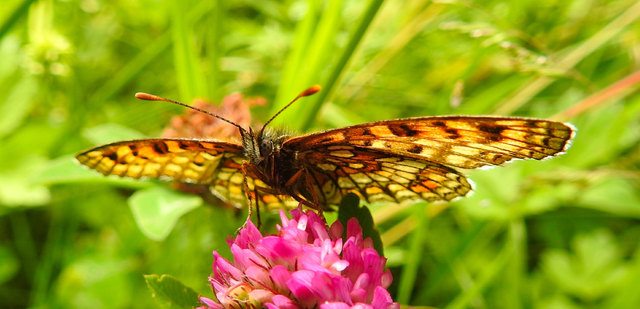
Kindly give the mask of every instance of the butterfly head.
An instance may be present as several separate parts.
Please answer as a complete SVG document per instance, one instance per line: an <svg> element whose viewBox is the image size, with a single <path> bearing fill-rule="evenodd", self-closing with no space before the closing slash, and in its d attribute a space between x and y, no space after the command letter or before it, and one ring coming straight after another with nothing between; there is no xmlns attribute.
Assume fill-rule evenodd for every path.
<svg viewBox="0 0 640 309"><path fill-rule="evenodd" d="M283 132L269 129L260 131L258 135L256 132L249 128L248 134L243 135L242 142L245 156L249 159L252 164L259 165L267 158L279 152L283 143L290 135Z"/></svg>

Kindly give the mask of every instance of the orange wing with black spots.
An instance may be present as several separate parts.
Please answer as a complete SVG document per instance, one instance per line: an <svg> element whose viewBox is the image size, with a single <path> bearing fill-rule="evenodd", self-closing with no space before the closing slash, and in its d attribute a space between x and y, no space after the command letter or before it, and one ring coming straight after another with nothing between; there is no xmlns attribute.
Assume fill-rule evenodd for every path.
<svg viewBox="0 0 640 309"><path fill-rule="evenodd" d="M314 189L314 195L320 204L337 204L345 194L352 192L356 193L369 202L401 202L409 200L446 201L465 195L472 190L472 186L463 175L454 169L443 165L425 160L393 155L379 151L348 146L330 146L306 153L302 159L309 164L306 180Z"/></svg>
<svg viewBox="0 0 640 309"><path fill-rule="evenodd" d="M236 144L189 139L145 139L137 140L122 141L93 148L78 154L76 158L79 162L105 175L114 175L135 178L150 178L163 179L196 184L209 184L216 176L219 166L231 158L242 156L242 147Z"/></svg>
<svg viewBox="0 0 640 309"><path fill-rule="evenodd" d="M558 122L536 119L508 117L468 116L445 116L402 119L369 123L332 130L289 139L283 144L283 148L295 150L301 163L313 177L309 177L318 200L335 203L347 192L356 192L369 201L386 200L400 202L404 200L449 201L453 198L466 195L472 189L468 180L454 168L472 169L490 165L501 165L513 159L543 159L565 151L575 131L570 125Z"/></svg>
<svg viewBox="0 0 640 309"><path fill-rule="evenodd" d="M542 159L556 155L567 149L575 130L569 125L559 122L529 118L474 116L444 116L442 117L425 117L375 122L326 131L290 139L282 146L309 153L332 145L350 145L365 149L375 150L400 156L426 160L448 166L469 169L477 168L488 165L500 165L514 159Z"/></svg>
<svg viewBox="0 0 640 309"><path fill-rule="evenodd" d="M188 183L209 185L212 193L219 198L238 207L247 203L244 191L244 180L241 168L244 159L242 147L238 144L215 141L207 141L200 139L143 139L137 140L122 141L100 146L80 153L75 157L79 162L101 173L106 176L111 175L134 178L153 178ZM294 205L295 203L282 196L261 193L258 198L269 208L275 208ZM259 188L270 188L250 173L247 177L247 185L253 193L256 184Z"/></svg>

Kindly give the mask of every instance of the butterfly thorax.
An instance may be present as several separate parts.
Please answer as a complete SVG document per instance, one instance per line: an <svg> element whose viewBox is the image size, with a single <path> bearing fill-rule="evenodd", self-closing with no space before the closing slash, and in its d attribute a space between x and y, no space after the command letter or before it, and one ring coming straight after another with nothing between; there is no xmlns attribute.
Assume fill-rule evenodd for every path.
<svg viewBox="0 0 640 309"><path fill-rule="evenodd" d="M282 149L283 142L290 137L290 134L280 130L272 130L266 129L261 135L255 134L253 130L243 137L243 148L245 157L249 159L249 163L261 171L263 175L259 176L264 182L277 189L282 188L287 180L296 172L293 164L294 154Z"/></svg>

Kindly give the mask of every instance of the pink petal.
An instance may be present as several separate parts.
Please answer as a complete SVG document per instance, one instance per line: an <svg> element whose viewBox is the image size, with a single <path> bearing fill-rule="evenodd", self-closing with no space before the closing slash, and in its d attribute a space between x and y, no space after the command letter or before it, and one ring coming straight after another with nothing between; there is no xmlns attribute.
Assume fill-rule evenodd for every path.
<svg viewBox="0 0 640 309"><path fill-rule="evenodd" d="M268 267L268 263L265 258L257 254L254 249L243 249L235 244L233 244L230 249L231 252L234 258L235 264L238 269L243 270L249 267L254 265L259 266L264 268Z"/></svg>
<svg viewBox="0 0 640 309"><path fill-rule="evenodd" d="M392 275L390 271L390 270L387 269L382 275L380 285L385 289L389 287L392 282Z"/></svg>
<svg viewBox="0 0 640 309"><path fill-rule="evenodd" d="M269 273L267 269L260 267L255 266L251 266L245 270L245 274L247 278L250 282L255 282L260 284L254 284L254 286L265 287L271 287L271 278Z"/></svg>
<svg viewBox="0 0 640 309"><path fill-rule="evenodd" d="M221 309L223 308L222 305L208 298L204 297L199 297L200 301L206 306L207 306L206 308L210 308ZM200 308L204 308L206 307L198 307Z"/></svg>
<svg viewBox="0 0 640 309"><path fill-rule="evenodd" d="M231 264L231 263L222 257L215 251L213 253L214 257L213 268L213 273L216 278L220 276L229 277L239 280L242 276L242 272Z"/></svg>
<svg viewBox="0 0 640 309"><path fill-rule="evenodd" d="M354 288L358 288L371 291L373 290L373 287L370 287L371 283L369 274L365 273L361 273L357 278L354 284Z"/></svg>
<svg viewBox="0 0 640 309"><path fill-rule="evenodd" d="M301 306L307 308L317 304L318 300L315 289L313 285L318 283L313 280L315 274L313 271L301 270L292 274L291 279L287 282L287 286L291 292L294 297L298 300Z"/></svg>
<svg viewBox="0 0 640 309"><path fill-rule="evenodd" d="M308 217L306 216L301 216L298 220L297 229L304 231L307 229Z"/></svg>
<svg viewBox="0 0 640 309"><path fill-rule="evenodd" d="M362 239L362 230L359 223L355 217L348 219L347 226L347 238L355 237L357 239Z"/></svg>
<svg viewBox="0 0 640 309"><path fill-rule="evenodd" d="M283 209L281 209L279 213L280 214L280 218L282 223L282 227L281 228L287 227L289 224L289 220L285 213Z"/></svg>
<svg viewBox="0 0 640 309"><path fill-rule="evenodd" d="M271 302L273 303L266 303L267 308L274 309L294 309L301 308L290 299L282 295L276 295L272 298Z"/></svg>
<svg viewBox="0 0 640 309"><path fill-rule="evenodd" d="M348 309L352 307L346 304L347 303L339 302L324 302L318 307L321 309Z"/></svg>
<svg viewBox="0 0 640 309"><path fill-rule="evenodd" d="M320 222L313 222L311 225L311 229L315 238L322 240L331 240L327 231L326 224L322 221L318 221Z"/></svg>
<svg viewBox="0 0 640 309"><path fill-rule="evenodd" d="M275 288L278 292L283 293L286 289L286 283L291 279L291 274L289 270L285 267L281 265L275 265L269 272L272 280L275 286Z"/></svg>
<svg viewBox="0 0 640 309"><path fill-rule="evenodd" d="M258 243L262 236L262 235L255 225L249 219L246 223L245 227L240 230L237 236L233 242L242 248L251 248L254 244Z"/></svg>
<svg viewBox="0 0 640 309"><path fill-rule="evenodd" d="M391 297L387 291L384 288L377 286L374 292L373 299L371 303L374 309L399 308L399 304L395 303L393 303L393 301Z"/></svg>
<svg viewBox="0 0 640 309"><path fill-rule="evenodd" d="M368 294L366 290L362 288L358 287L354 287L351 292L350 294L352 302L356 302L354 303L361 302L366 302L367 300L367 294Z"/></svg>
<svg viewBox="0 0 640 309"><path fill-rule="evenodd" d="M300 252L299 245L293 242L274 236L268 236L263 238L260 244L256 249L257 253L269 259L278 264L284 263L293 264Z"/></svg>
<svg viewBox="0 0 640 309"><path fill-rule="evenodd" d="M316 295L319 301L324 301L343 300L343 298L337 298L336 291L338 294L340 290L335 283L340 283L335 280L329 275L325 273L315 273L310 287ZM338 277L334 279L339 279Z"/></svg>
<svg viewBox="0 0 640 309"><path fill-rule="evenodd" d="M331 236L331 238L335 240L340 239L342 239L343 227L340 221L336 220L331 226L329 230L329 232Z"/></svg>
<svg viewBox="0 0 640 309"><path fill-rule="evenodd" d="M262 304L266 303L271 301L274 296L275 298L275 294L268 290L262 289L256 289L249 292L249 299L250 299L254 302Z"/></svg>
<svg viewBox="0 0 640 309"><path fill-rule="evenodd" d="M356 304L350 308L354 309L373 309L373 306L372 306L368 304L362 303L358 303L360 304Z"/></svg>

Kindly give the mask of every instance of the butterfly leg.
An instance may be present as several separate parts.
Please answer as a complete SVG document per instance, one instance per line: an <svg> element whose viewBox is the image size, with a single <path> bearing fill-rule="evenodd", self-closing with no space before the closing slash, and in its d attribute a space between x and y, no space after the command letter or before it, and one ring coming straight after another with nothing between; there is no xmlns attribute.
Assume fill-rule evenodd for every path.
<svg viewBox="0 0 640 309"><path fill-rule="evenodd" d="M243 176L243 180L244 192L246 193L248 206L248 215L244 225L242 225L239 230L246 227L247 222L251 221L252 213L253 208L251 200L252 200L250 192L251 192L250 188L249 188L247 179L248 171L251 167L248 162L244 162L241 169ZM259 212L259 208L260 207L256 206L258 214L257 213L258 220L258 224L257 222L258 228L261 225ZM257 199L257 192L255 192L256 187L254 183L254 192L256 199L256 205L258 204Z"/></svg>
<svg viewBox="0 0 640 309"><path fill-rule="evenodd" d="M261 225L261 214L258 195L258 188L254 183L254 194L256 205L257 228L260 229Z"/></svg>
<svg viewBox="0 0 640 309"><path fill-rule="evenodd" d="M324 207L321 206L319 202L318 196L313 185L312 184L314 180L313 179L310 173L304 172L305 178L305 185L307 190L311 195L313 202L316 206L314 208L318 211L318 215L325 221L326 224L326 219L324 215Z"/></svg>

